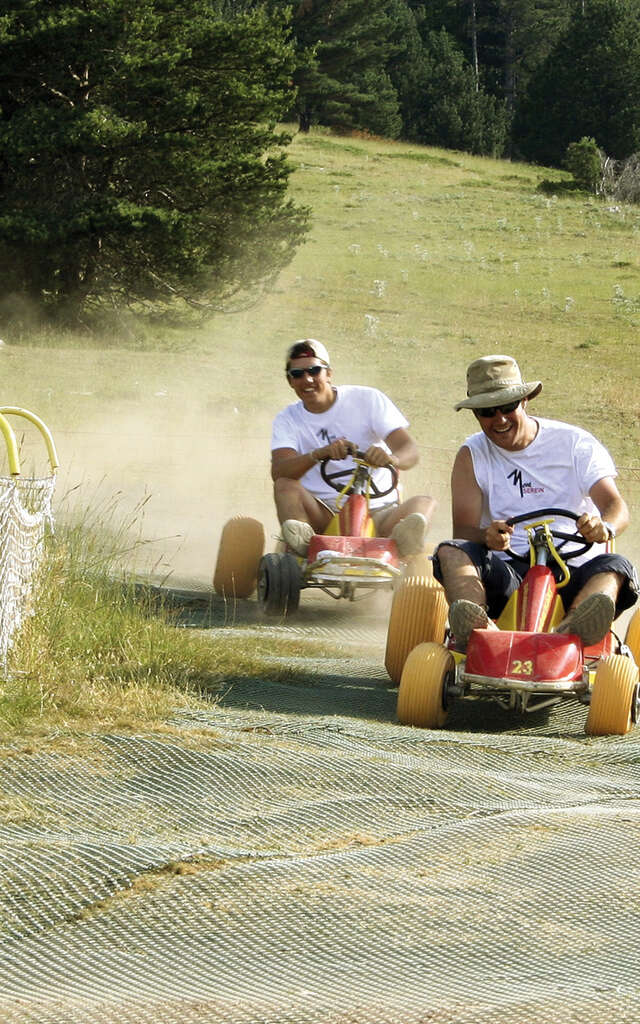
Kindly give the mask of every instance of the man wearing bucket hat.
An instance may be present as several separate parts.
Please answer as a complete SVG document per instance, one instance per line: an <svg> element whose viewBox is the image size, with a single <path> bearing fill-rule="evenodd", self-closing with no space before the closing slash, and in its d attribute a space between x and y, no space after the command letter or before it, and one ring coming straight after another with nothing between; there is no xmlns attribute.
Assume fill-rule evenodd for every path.
<svg viewBox="0 0 640 1024"><path fill-rule="evenodd" d="M545 507L564 507L579 516L576 527L585 540L600 546L572 562L570 583L560 591L566 615L556 630L578 634L585 645L597 643L606 635L615 616L635 603L639 589L634 568L626 558L603 550L604 543L622 532L629 522L628 508L615 483L616 471L611 455L589 432L568 424L532 416L527 404L543 390L541 381L524 382L516 361L507 355L491 355L475 360L467 369L467 397L456 404L455 409L471 409L481 430L467 438L457 454L452 473L452 511L454 539L439 545L434 557L434 575L443 583L449 603L449 624L458 643L464 648L473 628L491 628L526 571L521 561L510 558L508 549L524 555L529 551L525 530L506 524L509 518Z"/></svg>
<svg viewBox="0 0 640 1024"><path fill-rule="evenodd" d="M333 384L329 355L324 345L315 339L302 339L287 348L285 360L287 381L299 400L280 411L274 421L272 435L272 474L276 506L284 540L296 553L305 556L312 535L324 531L334 513L337 494L322 478L319 465L325 459L344 460L358 450L364 452L367 463L375 468L373 476L382 491L388 484L388 476L383 467L391 466L398 470L408 470L418 462L418 448L407 431L408 422L388 397L379 390L369 387ZM427 529L436 503L428 496L415 496L400 504L398 492L371 500L370 509L378 536L392 536L402 557L419 553L425 549Z"/></svg>

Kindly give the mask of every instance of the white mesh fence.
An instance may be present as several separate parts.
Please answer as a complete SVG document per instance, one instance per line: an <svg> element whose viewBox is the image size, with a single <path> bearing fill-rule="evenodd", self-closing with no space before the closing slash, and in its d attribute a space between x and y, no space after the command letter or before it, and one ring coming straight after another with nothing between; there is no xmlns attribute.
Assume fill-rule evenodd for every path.
<svg viewBox="0 0 640 1024"><path fill-rule="evenodd" d="M45 531L53 522L51 502L55 484L55 475L45 479L0 477L0 665L4 665L13 637L29 608L35 577L42 560Z"/></svg>

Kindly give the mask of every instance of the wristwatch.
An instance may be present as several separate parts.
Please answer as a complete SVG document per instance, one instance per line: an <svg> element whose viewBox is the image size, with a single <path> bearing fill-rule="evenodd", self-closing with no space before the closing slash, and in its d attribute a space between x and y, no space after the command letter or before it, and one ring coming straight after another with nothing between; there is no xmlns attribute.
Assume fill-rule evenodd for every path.
<svg viewBox="0 0 640 1024"><path fill-rule="evenodd" d="M615 528L612 524L608 522L603 520L603 525L607 530L609 534L609 538L607 539L613 540L616 536L616 532Z"/></svg>

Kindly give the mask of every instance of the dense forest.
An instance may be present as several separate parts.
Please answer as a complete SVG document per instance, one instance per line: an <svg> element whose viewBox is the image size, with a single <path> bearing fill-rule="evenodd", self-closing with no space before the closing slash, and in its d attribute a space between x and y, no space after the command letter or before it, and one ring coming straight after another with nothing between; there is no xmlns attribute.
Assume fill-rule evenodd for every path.
<svg viewBox="0 0 640 1024"><path fill-rule="evenodd" d="M291 9L290 31L297 56L295 113L303 130L316 123L343 128L358 128L392 137L495 156L509 155L547 164L561 164L569 144L587 135L610 156L622 160L640 147L640 0L323 0L270 0L270 9Z"/></svg>
<svg viewBox="0 0 640 1024"><path fill-rule="evenodd" d="M58 319L73 319L89 307L175 310L177 303L206 315L261 288L287 264L307 231L308 213L288 199L287 123L307 132L313 124L471 152L561 166L571 151L582 181L592 183L601 150L612 161L624 161L640 150L640 0L259 0L19 0L4 0L0 26L0 302L16 310L16 297Z"/></svg>

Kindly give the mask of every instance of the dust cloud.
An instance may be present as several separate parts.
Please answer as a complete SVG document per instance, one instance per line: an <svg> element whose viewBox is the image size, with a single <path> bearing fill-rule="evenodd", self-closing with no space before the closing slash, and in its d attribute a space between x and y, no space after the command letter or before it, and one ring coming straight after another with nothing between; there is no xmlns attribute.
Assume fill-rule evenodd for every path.
<svg viewBox="0 0 640 1024"><path fill-rule="evenodd" d="M62 466L58 489L58 513L63 516L72 511L75 516L87 507L98 521L119 534L129 568L143 576L193 590L210 586L222 527L232 515L252 515L262 521L268 534L277 531L268 473L269 429L253 434L236 426L236 414L217 413L209 404L193 400L187 412L173 417L169 401L163 414L158 402L141 403L136 411L119 417L117 423L96 417L82 430L61 431L58 436Z"/></svg>
<svg viewBox="0 0 640 1024"><path fill-rule="evenodd" d="M263 523L269 540L277 530L269 473L270 424L278 406L271 393L262 398L242 374L230 374L222 356L183 353L14 349L7 355L5 396L9 393L11 403L30 410L43 419L53 434L59 460L54 506L57 522L79 518L118 537L117 546L127 567L144 576L185 588L210 587L221 529L228 518L240 514L255 516ZM39 434L23 421L14 425L23 458L23 474L41 476L49 475L45 447Z"/></svg>
<svg viewBox="0 0 640 1024"><path fill-rule="evenodd" d="M278 530L269 471L272 417L293 398L281 371L282 334L274 332L257 346L240 335L223 339L214 353L53 350L3 347L1 358L6 383L4 400L32 410L50 426L58 451L60 466L54 504L57 520L79 515L118 534L127 567L144 577L185 589L210 588L220 534L227 519L239 514L256 517L265 527L267 550L273 550ZM390 393L412 422L410 429L421 450L420 464L404 477L404 496L427 492L439 501L430 536L432 543L450 535L449 475L454 455L466 428L445 411L427 422L411 389ZM638 562L640 523L633 514L640 506L640 473L634 467L620 467L619 485L632 510L632 526L620 539L619 550ZM46 452L39 436L21 424L16 427L26 472L47 475ZM336 382L374 383L349 370L348 352L336 350Z"/></svg>

